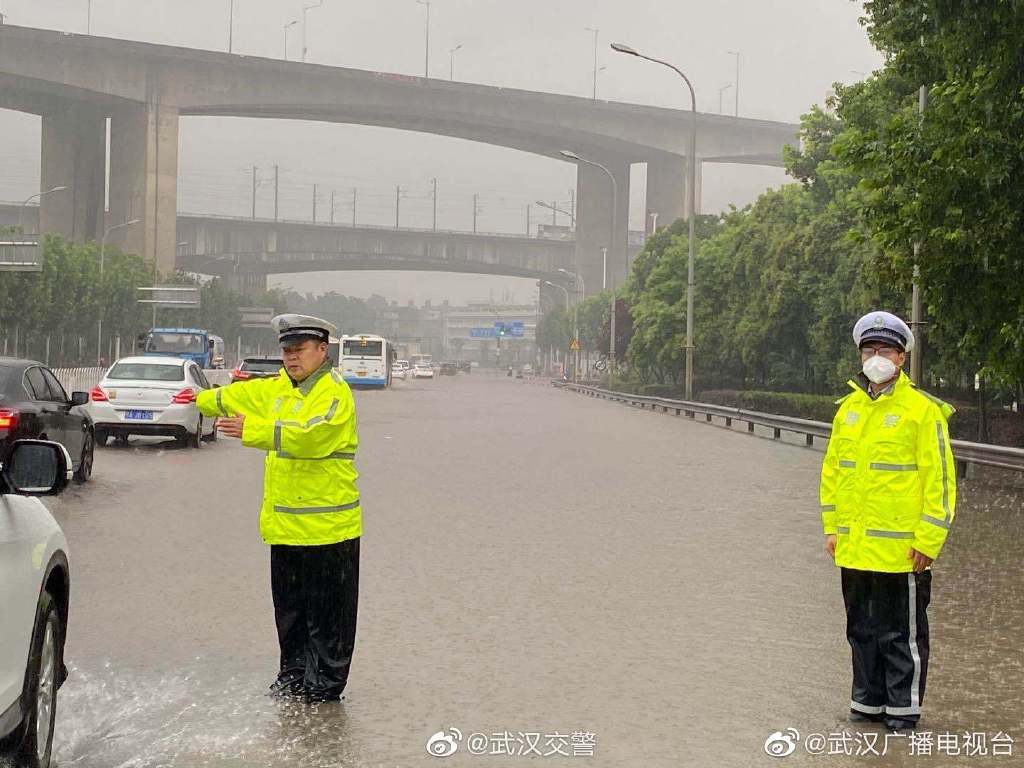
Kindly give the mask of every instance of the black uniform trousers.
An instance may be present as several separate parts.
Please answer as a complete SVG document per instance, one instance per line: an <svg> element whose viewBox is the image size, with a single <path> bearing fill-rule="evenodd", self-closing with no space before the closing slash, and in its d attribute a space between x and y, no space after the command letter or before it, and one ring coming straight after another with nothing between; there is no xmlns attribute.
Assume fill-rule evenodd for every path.
<svg viewBox="0 0 1024 768"><path fill-rule="evenodd" d="M929 655L929 635L926 611L930 601L931 572L927 570L921 573L886 573L842 568L841 579L847 618L847 638L852 650L853 679L850 709L862 713L915 722L919 719L924 695Z"/></svg>
<svg viewBox="0 0 1024 768"><path fill-rule="evenodd" d="M334 544L313 546L271 545L271 580L276 623L280 649L280 670L275 688L283 692L305 696L313 700L331 700L339 698L346 686L354 650L357 614L360 538L355 538Z"/></svg>

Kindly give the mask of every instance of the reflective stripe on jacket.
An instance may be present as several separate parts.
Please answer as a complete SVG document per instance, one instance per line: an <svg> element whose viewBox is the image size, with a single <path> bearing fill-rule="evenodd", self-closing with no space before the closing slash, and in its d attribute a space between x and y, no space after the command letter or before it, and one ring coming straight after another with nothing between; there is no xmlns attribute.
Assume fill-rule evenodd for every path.
<svg viewBox="0 0 1024 768"><path fill-rule="evenodd" d="M330 544L358 537L361 533L361 510L354 463L358 442L354 402L350 388L328 362L296 387L283 369L277 377L237 382L225 387L203 391L197 398L198 409L206 416L245 415L242 444L266 451L263 500L260 517L260 533L267 544L312 545Z"/></svg>
<svg viewBox="0 0 1024 768"><path fill-rule="evenodd" d="M835 564L840 567L885 572L909 572L914 568L906 553L912 548L932 558L937 557L953 522L956 493L956 478L947 422L954 408L918 389L902 371L890 390L873 400L862 385L850 380L854 392L842 399L832 426L832 432L822 466L820 486L821 516L824 534L837 534Z"/></svg>

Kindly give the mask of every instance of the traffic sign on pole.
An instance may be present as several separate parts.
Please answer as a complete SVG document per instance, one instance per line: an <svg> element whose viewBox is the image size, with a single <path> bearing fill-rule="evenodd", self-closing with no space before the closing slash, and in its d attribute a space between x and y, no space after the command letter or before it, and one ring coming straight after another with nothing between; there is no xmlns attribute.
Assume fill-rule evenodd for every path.
<svg viewBox="0 0 1024 768"><path fill-rule="evenodd" d="M273 307L238 307L241 314L241 326L247 328L267 328L276 313Z"/></svg>

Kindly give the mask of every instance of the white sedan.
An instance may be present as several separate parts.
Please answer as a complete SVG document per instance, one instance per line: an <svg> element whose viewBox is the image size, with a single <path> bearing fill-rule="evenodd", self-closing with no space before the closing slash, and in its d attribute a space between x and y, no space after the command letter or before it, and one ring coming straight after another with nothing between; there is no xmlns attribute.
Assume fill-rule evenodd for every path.
<svg viewBox="0 0 1024 768"><path fill-rule="evenodd" d="M167 356L123 357L111 367L97 386L91 390L87 408L94 421L96 445L103 446L111 436L126 442L130 435L171 436L180 444L200 448L202 440L217 440L215 420L202 417L195 404L197 393L211 386L197 364L189 360Z"/></svg>
<svg viewBox="0 0 1024 768"><path fill-rule="evenodd" d="M434 370L430 363L416 363L412 370L413 379L420 378L427 378L434 379Z"/></svg>
<svg viewBox="0 0 1024 768"><path fill-rule="evenodd" d="M67 541L58 523L36 496L59 494L72 478L72 460L66 449L57 443L33 440L16 441L4 462L0 486L0 664L0 763L46 768L50 763L58 690L66 678L64 647L69 614L70 576Z"/></svg>

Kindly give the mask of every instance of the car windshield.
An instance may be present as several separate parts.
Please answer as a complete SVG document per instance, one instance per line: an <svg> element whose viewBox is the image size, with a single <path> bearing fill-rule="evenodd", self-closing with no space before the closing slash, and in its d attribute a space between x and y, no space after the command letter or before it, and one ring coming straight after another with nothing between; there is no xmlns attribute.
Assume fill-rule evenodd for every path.
<svg viewBox="0 0 1024 768"><path fill-rule="evenodd" d="M277 373L283 365L282 359L245 359L241 365L240 370L249 372L272 373Z"/></svg>
<svg viewBox="0 0 1024 768"><path fill-rule="evenodd" d="M151 333L147 340L145 351L152 353L167 353L171 354L194 353L203 354L207 349L204 335L191 333Z"/></svg>
<svg viewBox="0 0 1024 768"><path fill-rule="evenodd" d="M120 380L132 380L178 382L184 380L184 366L154 363L126 363L118 362L107 375L107 379Z"/></svg>

